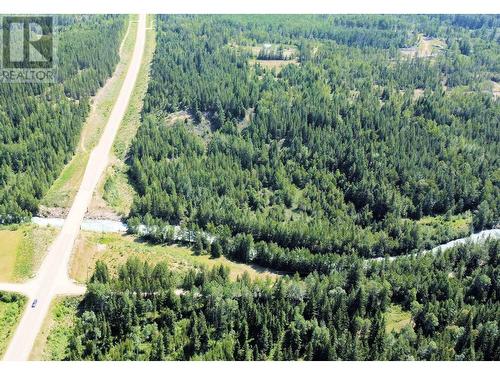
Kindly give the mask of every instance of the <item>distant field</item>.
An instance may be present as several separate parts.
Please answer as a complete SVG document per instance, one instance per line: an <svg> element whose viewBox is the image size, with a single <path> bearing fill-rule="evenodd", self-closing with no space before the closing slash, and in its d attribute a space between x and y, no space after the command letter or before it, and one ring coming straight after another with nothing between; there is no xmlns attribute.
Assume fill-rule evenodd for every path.
<svg viewBox="0 0 500 375"><path fill-rule="evenodd" d="M299 64L297 60L261 60L254 59L250 60L250 65L254 65L259 64L262 68L271 70L275 68L278 73L284 66L291 64Z"/></svg>
<svg viewBox="0 0 500 375"><path fill-rule="evenodd" d="M431 56L447 45L443 40L434 38L426 37L421 36L418 47L417 57L429 57Z"/></svg>
<svg viewBox="0 0 500 375"><path fill-rule="evenodd" d="M285 66L289 64L297 64L299 63L296 57L298 54L298 48L294 45L281 44L280 46L283 48L283 57L287 59L278 59L264 60L258 59L259 52L263 49L264 45L263 44L255 45L239 45L235 43L230 43L229 46L233 49L240 51L248 52L253 56L249 61L250 65L254 65L259 64L262 68L270 70L274 69L278 72Z"/></svg>
<svg viewBox="0 0 500 375"><path fill-rule="evenodd" d="M26 280L35 272L41 262L46 250L57 234L59 230L52 228L43 228L32 225L22 225L4 229L0 229L0 281L5 282L18 282Z"/></svg>
<svg viewBox="0 0 500 375"><path fill-rule="evenodd" d="M26 301L26 297L15 294L0 292L0 358L2 357L6 349L11 336L13 333L18 323Z"/></svg>
<svg viewBox="0 0 500 375"><path fill-rule="evenodd" d="M426 37L421 34L418 37L418 41L416 46L412 47L406 48L401 49L401 53L405 56L412 57L424 57L428 58L433 56L442 49L446 47L446 44L443 40L434 38Z"/></svg>
<svg viewBox="0 0 500 375"><path fill-rule="evenodd" d="M37 337L32 351L30 356L30 360L63 360L66 349L68 345L70 333L73 326L76 315L78 303L80 302L80 297L58 297L52 301L49 312L46 317L40 332Z"/></svg>
<svg viewBox="0 0 500 375"><path fill-rule="evenodd" d="M136 34L137 22L132 22L126 39L123 44L121 61L118 64L114 74L98 92L94 98L91 111L82 129L79 145L71 161L66 165L61 174L51 187L42 201L41 204L47 207L53 207L68 208L71 204L81 182L90 153L90 152L97 143L115 102L124 80L133 50ZM132 20L138 16L133 15Z"/></svg>
<svg viewBox="0 0 500 375"><path fill-rule="evenodd" d="M167 262L172 270L183 272L195 266L204 266L210 268L221 264L229 267L231 277L235 279L247 272L252 278L277 277L277 274L260 267L233 262L223 257L213 259L208 255L195 256L189 248L179 246L153 245L139 240L133 236L116 234L103 234L87 232L81 232L76 243L70 266L70 276L80 282L86 282L93 272L97 260L101 260L107 264L111 272L115 272L120 265L124 264L129 257L133 256L153 264L163 261Z"/></svg>

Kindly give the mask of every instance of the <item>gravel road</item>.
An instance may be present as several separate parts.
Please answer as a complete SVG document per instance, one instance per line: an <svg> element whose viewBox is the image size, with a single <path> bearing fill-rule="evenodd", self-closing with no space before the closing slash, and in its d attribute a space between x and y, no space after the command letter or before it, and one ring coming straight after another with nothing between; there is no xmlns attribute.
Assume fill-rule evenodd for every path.
<svg viewBox="0 0 500 375"><path fill-rule="evenodd" d="M43 323L53 297L59 294L80 294L85 290L84 286L75 284L68 276L68 265L75 240L80 230L80 226L91 200L94 191L101 176L108 164L110 150L131 96L140 67L145 44L146 22L146 15L140 15L138 23L136 45L135 43L132 59L119 95L113 108L98 145L92 150L81 185L62 228L59 234L49 249L36 277L20 288L30 299L15 333L5 354L4 360L27 360L30 354L36 337ZM37 299L36 307L32 307L33 299ZM4 285L4 288L9 289L9 285Z"/></svg>

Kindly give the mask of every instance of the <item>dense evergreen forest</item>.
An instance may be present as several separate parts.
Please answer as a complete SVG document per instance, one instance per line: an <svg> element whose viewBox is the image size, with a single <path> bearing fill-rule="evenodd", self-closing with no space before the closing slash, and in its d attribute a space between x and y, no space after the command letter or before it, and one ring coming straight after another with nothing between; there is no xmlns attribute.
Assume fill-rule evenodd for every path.
<svg viewBox="0 0 500 375"><path fill-rule="evenodd" d="M104 264L99 264L81 307L67 354L68 359L217 360L500 360L499 242L463 245L436 256L431 254L374 261L365 258L412 253L445 241L455 234L445 230L430 237L421 222L472 213L471 229L480 230L498 225L500 214L499 126L500 105L489 85L500 82L498 16L159 16L157 46L142 115L142 124L129 154L130 176L138 193L129 220L130 229L156 242L170 242L175 234L167 224L176 224L195 232L193 252L269 267L287 274L276 281L252 281L246 276L232 283L226 269L194 270L181 277L162 263L153 267L132 259L112 277ZM394 311L406 317L405 323L396 328Z"/></svg>
<svg viewBox="0 0 500 375"><path fill-rule="evenodd" d="M38 210L39 201L72 156L78 141L81 129L90 107L90 98L112 73L119 59L118 49L127 25L127 16L58 16L57 82L52 84L0 83L0 224L23 221Z"/></svg>
<svg viewBox="0 0 500 375"><path fill-rule="evenodd" d="M314 273L303 279L287 276L274 281L253 282L245 275L233 283L228 278L229 271L223 267L201 272L191 271L181 278L169 270L167 264L161 263L153 267L136 259L129 259L115 277L111 277L105 264L99 262L81 306L75 327L70 337L67 359L78 360L348 360L500 360L500 336L498 327L500 314L500 241L479 246L465 245L436 256L430 254L388 262L370 262L366 264L354 256L334 273L324 277ZM411 312L412 321L397 330L388 328L385 312L396 304Z"/></svg>
<svg viewBox="0 0 500 375"><path fill-rule="evenodd" d="M180 269L163 262L153 265L131 258L115 273L98 261L70 332L65 358L73 360L500 360L500 240L461 245L441 253L413 254L455 237L459 231L445 227L456 218L473 217L467 232L500 225L500 34L500 17L476 15L377 16L265 15L225 16L164 15L156 17L156 47L138 132L127 155L129 179L137 192L128 221L129 229L159 243L174 241L173 225L179 225L191 238L193 252L268 267L280 272L273 278L252 280L247 273L233 281L227 267ZM0 84L0 224L23 221L37 211L39 201L73 154L92 96L112 73L126 26L125 16L60 16L60 26L58 82L50 85ZM424 222L447 223L431 234Z"/></svg>
<svg viewBox="0 0 500 375"><path fill-rule="evenodd" d="M447 217L471 211L475 230L496 226L500 217L500 171L499 167L500 103L480 83L500 81L498 16L159 16L156 50L142 116L142 125L129 153L130 176L139 195L132 208L130 224L133 229L138 223L177 224L214 233L223 239L222 252L236 258L299 273L331 269L343 253L368 257L405 254L449 239L447 232L430 241L417 223L422 217ZM430 37L441 40L445 48L423 57L407 57L400 51ZM266 67L263 44L281 52L278 67ZM292 60L281 59L284 49L291 49ZM155 239L161 241L170 238L160 229ZM187 112L183 121L171 121L171 117Z"/></svg>

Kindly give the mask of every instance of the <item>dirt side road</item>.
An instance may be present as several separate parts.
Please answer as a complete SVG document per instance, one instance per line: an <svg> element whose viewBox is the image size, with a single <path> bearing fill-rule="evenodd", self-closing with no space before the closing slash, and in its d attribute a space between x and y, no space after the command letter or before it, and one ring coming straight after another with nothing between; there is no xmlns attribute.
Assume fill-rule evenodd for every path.
<svg viewBox="0 0 500 375"><path fill-rule="evenodd" d="M80 229L80 225L86 212L97 184L108 163L109 155L114 139L127 107L139 70L144 49L146 30L146 15L140 15L137 31L137 37L131 63L124 82L100 140L97 146L92 150L81 185L69 212L68 216L61 231L54 242L50 247L36 278L30 282L30 300L12 340L5 355L3 360L28 360L33 344L48 311L52 298L57 294L64 294L83 289L83 288L72 283L68 276L68 265L73 246ZM33 299L37 299L38 303L32 308Z"/></svg>

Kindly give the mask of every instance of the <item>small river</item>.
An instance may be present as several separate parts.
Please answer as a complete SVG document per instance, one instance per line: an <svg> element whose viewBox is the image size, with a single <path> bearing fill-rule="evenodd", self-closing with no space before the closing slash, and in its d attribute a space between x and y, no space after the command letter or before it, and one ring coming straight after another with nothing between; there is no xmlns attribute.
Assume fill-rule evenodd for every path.
<svg viewBox="0 0 500 375"><path fill-rule="evenodd" d="M123 233L127 232L127 225L121 221L111 220L83 219L81 226L81 230L94 232L113 233ZM33 217L31 221L35 224L41 226L50 226L60 228L63 226L65 220L60 218L51 218Z"/></svg>
<svg viewBox="0 0 500 375"><path fill-rule="evenodd" d="M475 243L480 243L485 241L488 239L500 239L500 229L492 229L488 230L484 230L459 239L453 240L435 247L433 249L420 252L420 254L431 253L436 253L440 251L444 251L458 245L470 242ZM81 225L81 230L94 232L109 233L126 233L128 228L126 224L120 221L114 220L84 219ZM36 225L43 226L62 227L64 223L64 219L56 218L51 218L33 217L31 221ZM194 237L188 231L184 230L177 226L174 226L174 239L192 242ZM372 260L379 261L387 259L383 257L375 258ZM393 260L397 257L389 257L388 260ZM213 241L213 237L209 235L209 240ZM145 226L142 230L146 232Z"/></svg>

